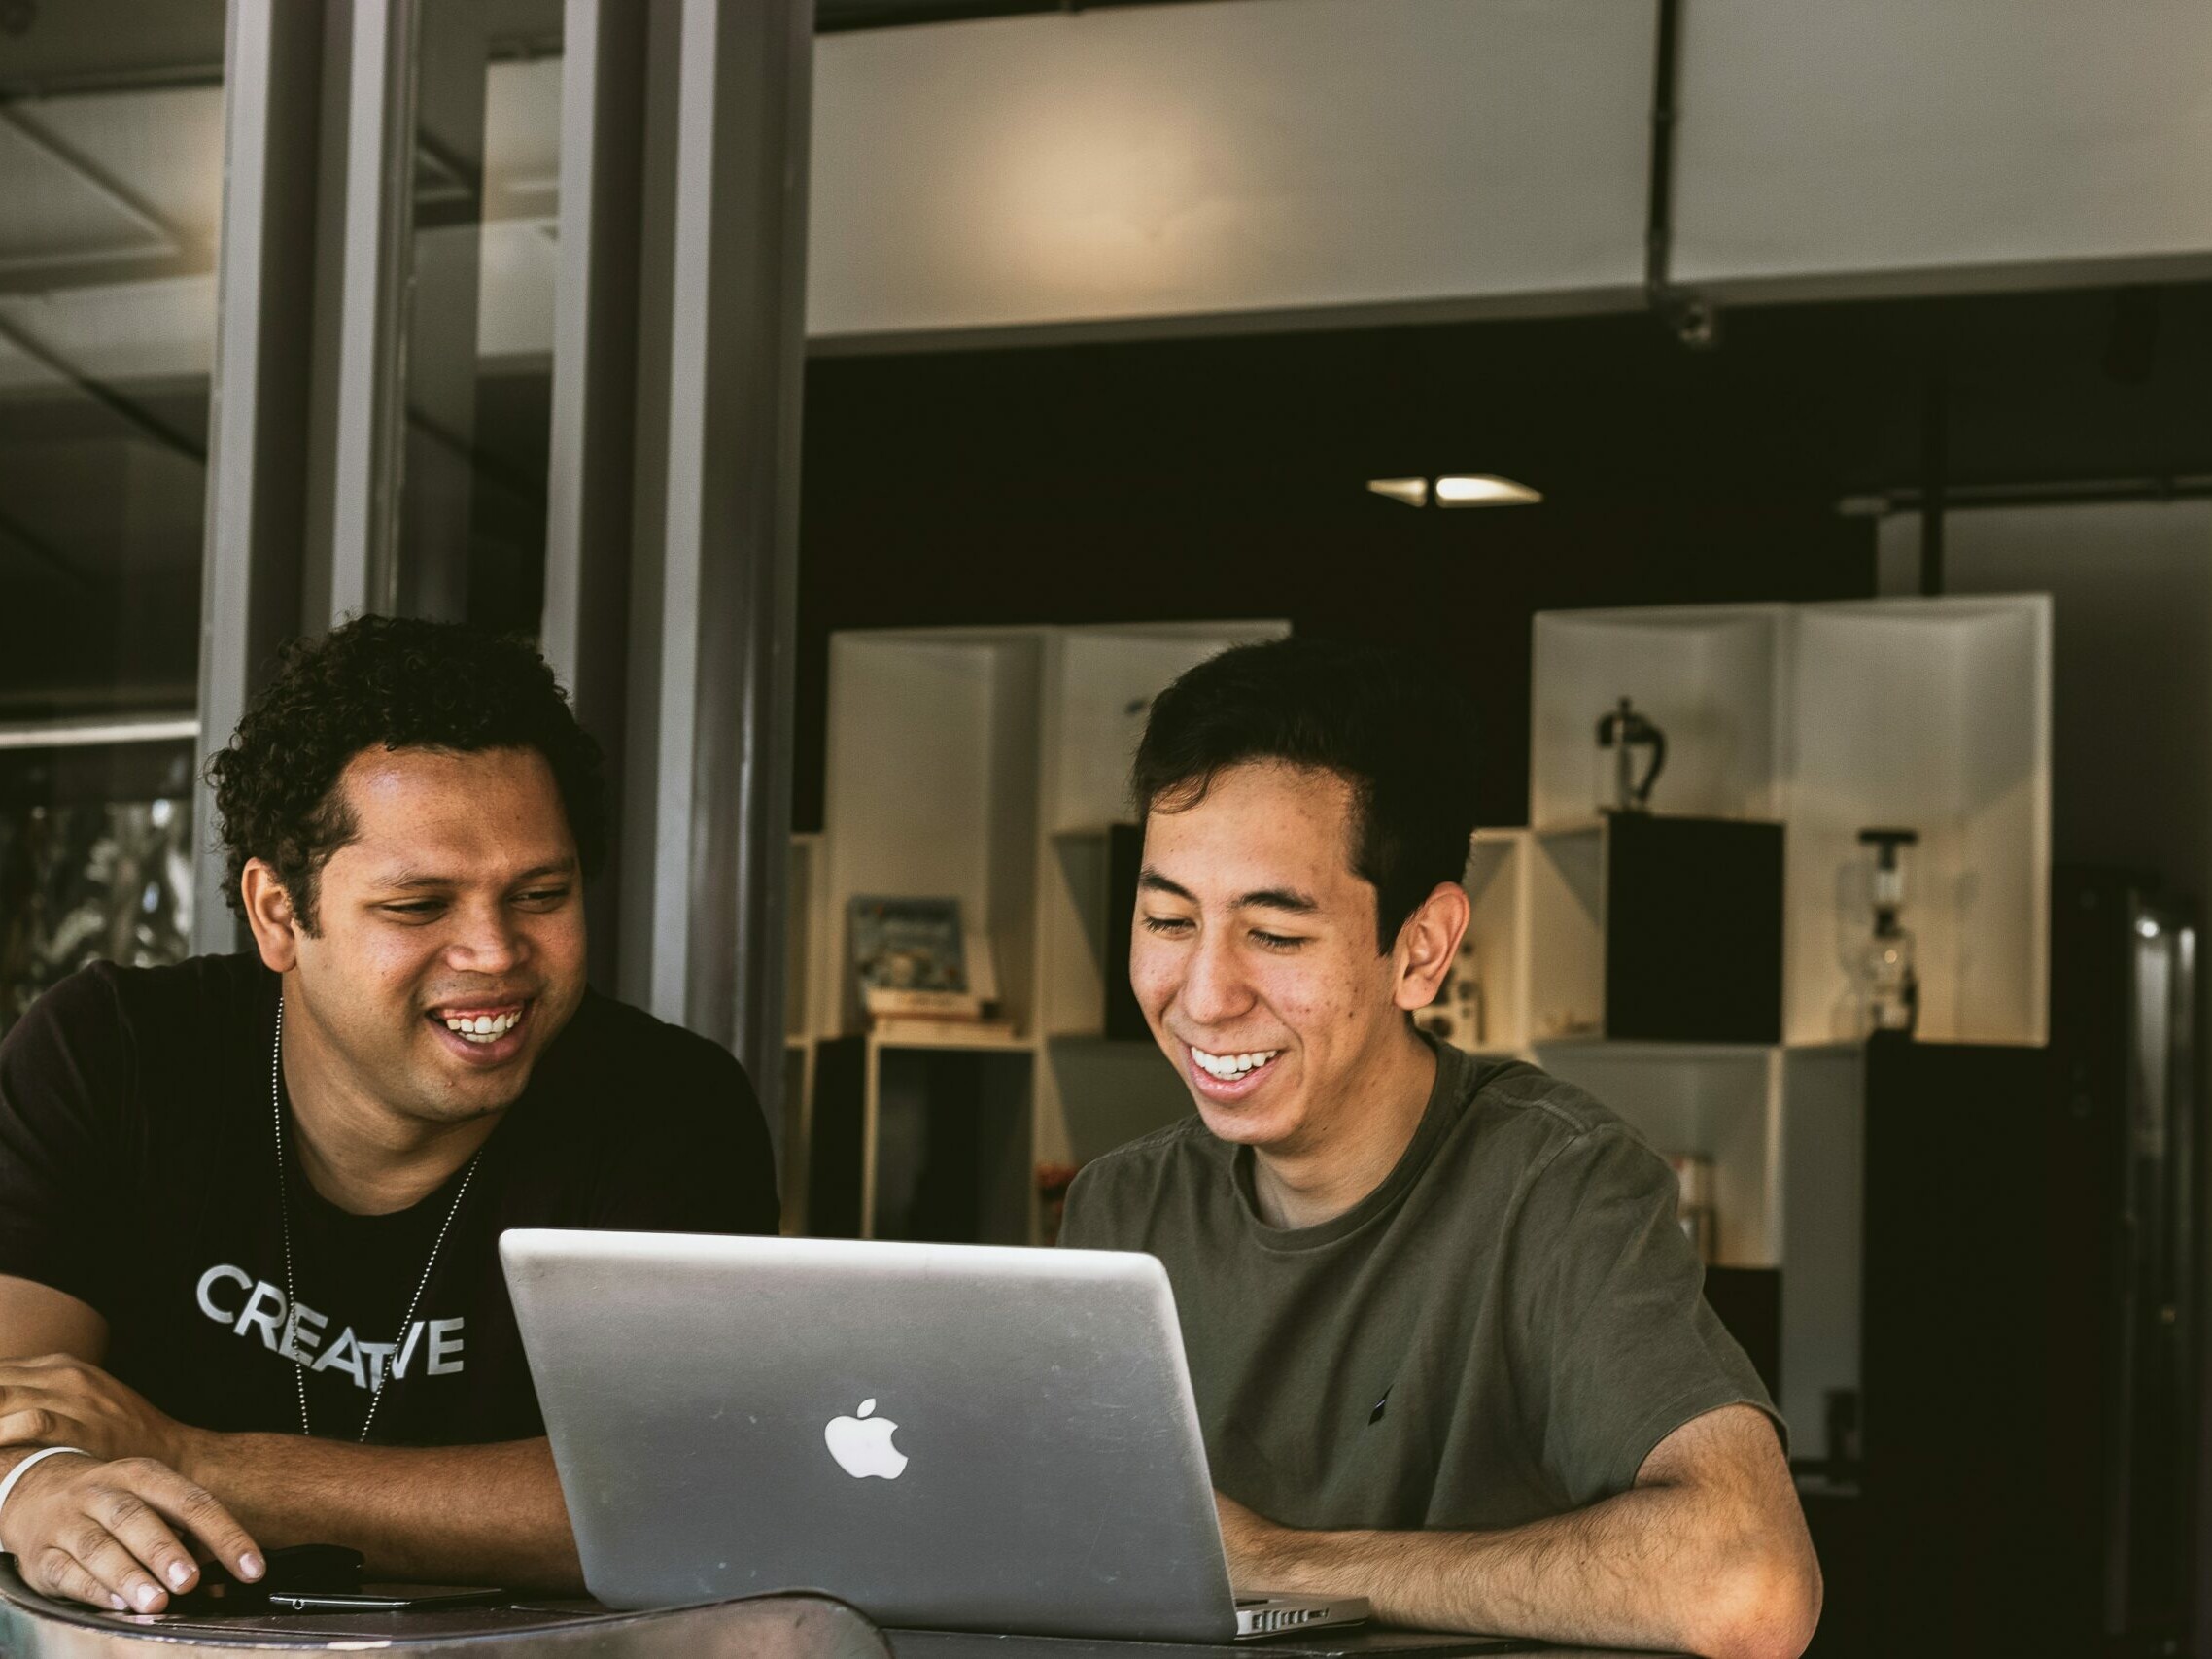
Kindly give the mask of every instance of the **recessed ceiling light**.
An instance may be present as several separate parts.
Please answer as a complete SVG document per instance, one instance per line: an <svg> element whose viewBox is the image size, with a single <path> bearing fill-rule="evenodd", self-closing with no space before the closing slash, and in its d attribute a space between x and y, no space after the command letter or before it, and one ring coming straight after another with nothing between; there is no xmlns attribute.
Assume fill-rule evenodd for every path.
<svg viewBox="0 0 2212 1659"><path fill-rule="evenodd" d="M1539 492L1512 480L1493 475L1464 475L1437 477L1434 487L1435 505L1447 507L1538 503L1544 499Z"/></svg>
<svg viewBox="0 0 2212 1659"><path fill-rule="evenodd" d="M1492 475L1445 475L1432 480L1420 477L1373 479L1366 484L1368 491L1415 507L1429 506L1457 507L1538 503L1544 499L1539 492L1509 479Z"/></svg>
<svg viewBox="0 0 2212 1659"><path fill-rule="evenodd" d="M1429 505L1430 488L1427 478L1415 477L1411 478L1391 478L1368 480L1367 487L1369 491L1416 507Z"/></svg>

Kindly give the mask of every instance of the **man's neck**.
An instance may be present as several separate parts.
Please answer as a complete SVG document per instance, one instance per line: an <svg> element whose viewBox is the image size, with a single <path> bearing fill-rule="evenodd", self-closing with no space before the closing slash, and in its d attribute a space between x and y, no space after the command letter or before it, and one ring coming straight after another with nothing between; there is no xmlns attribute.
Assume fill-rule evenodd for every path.
<svg viewBox="0 0 2212 1659"><path fill-rule="evenodd" d="M364 1091L343 1060L329 1051L311 1022L288 1011L282 1056L285 1086L292 1109L288 1131L295 1144L301 1168L318 1193L341 1209L363 1215L390 1214L412 1206L436 1190L481 1147L498 1123L500 1113L440 1124L408 1116Z"/></svg>
<svg viewBox="0 0 2212 1659"><path fill-rule="evenodd" d="M1434 1088L1437 1060L1432 1048L1408 1025L1390 1045L1383 1059L1364 1071L1357 1085L1358 1098L1346 1101L1311 1140L1294 1148L1255 1149L1254 1187L1262 1219L1276 1227L1298 1228L1318 1226L1349 1211L1382 1185L1411 1143Z"/></svg>

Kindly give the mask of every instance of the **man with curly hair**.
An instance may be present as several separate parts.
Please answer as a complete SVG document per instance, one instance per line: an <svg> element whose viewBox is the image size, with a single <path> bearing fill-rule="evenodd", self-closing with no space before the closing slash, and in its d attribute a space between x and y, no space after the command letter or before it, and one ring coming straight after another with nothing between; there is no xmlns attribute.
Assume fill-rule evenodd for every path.
<svg viewBox="0 0 2212 1659"><path fill-rule="evenodd" d="M0 1044L0 1539L35 1589L119 1609L156 1611L199 1579L194 1542L245 1581L262 1575L264 1547L324 1540L361 1548L377 1576L575 1589L581 1571L495 1249L504 1227L543 1226L730 1232L775 1230L778 1212L765 1123L744 1073L723 1049L587 988L582 888L606 852L600 757L535 649L452 625L368 616L295 646L210 769L228 855L228 896L254 934L254 950L148 971L96 963L52 989Z"/></svg>

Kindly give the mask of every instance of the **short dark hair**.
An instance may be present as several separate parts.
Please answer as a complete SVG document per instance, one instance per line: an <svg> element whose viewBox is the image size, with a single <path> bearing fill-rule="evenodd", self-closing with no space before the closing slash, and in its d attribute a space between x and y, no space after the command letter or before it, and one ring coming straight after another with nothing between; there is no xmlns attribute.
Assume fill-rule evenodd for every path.
<svg viewBox="0 0 2212 1659"><path fill-rule="evenodd" d="M371 615L349 621L318 639L293 640L280 653L273 678L255 699L228 743L206 763L226 853L225 897L243 915L241 877L248 860L259 858L272 867L303 927L314 933L317 878L329 857L360 832L336 787L347 765L364 750L421 748L459 753L509 748L537 750L552 771L584 877L595 875L606 854L607 829L601 751L576 719L552 671L531 642L459 624Z"/></svg>
<svg viewBox="0 0 2212 1659"><path fill-rule="evenodd" d="M1156 699L1133 765L1132 789L1140 820L1154 811L1176 812L1198 804L1220 771L1242 763L1268 762L1334 774L1352 786L1352 870L1375 887L1379 950L1389 951L1404 922L1439 883L1463 880L1475 819L1475 736L1471 705L1456 687L1400 655L1366 645L1296 638L1233 647L1187 672Z"/></svg>

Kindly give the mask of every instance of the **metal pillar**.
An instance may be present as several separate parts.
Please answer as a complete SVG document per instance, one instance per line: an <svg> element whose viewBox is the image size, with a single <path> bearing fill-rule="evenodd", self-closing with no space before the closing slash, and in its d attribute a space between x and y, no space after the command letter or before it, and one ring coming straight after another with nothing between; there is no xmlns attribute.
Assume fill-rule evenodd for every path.
<svg viewBox="0 0 2212 1659"><path fill-rule="evenodd" d="M487 7L432 2L415 18L413 126L405 135L407 178L403 220L391 230L399 245L403 343L383 365L399 383L401 467L397 475L392 607L400 614L457 620L468 614L471 550L478 512L477 411L481 248L485 225L484 146L489 52Z"/></svg>
<svg viewBox="0 0 2212 1659"><path fill-rule="evenodd" d="M233 0L229 8L225 89L225 173L203 578L199 683L200 742L206 751L225 744L278 644L297 627L314 287L318 109L323 20L319 6L299 0ZM214 849L213 792L199 782L194 797L195 847L191 949L196 952L230 950L239 944L240 929L223 898L223 859Z"/></svg>
<svg viewBox="0 0 2212 1659"><path fill-rule="evenodd" d="M620 981L626 997L730 1046L746 1066L776 1126L782 1055L784 874L787 853L807 186L813 10L811 0L657 0L649 51L641 314L638 531L630 629L629 743Z"/></svg>
<svg viewBox="0 0 2212 1659"><path fill-rule="evenodd" d="M345 94L341 261L335 320L336 351L334 424L328 467L328 573L318 570L309 600L322 600L320 622L327 625L356 614L394 612L398 606L398 459L403 447L403 363L414 147L417 0L352 0Z"/></svg>
<svg viewBox="0 0 2212 1659"><path fill-rule="evenodd" d="M570 696L579 719L604 748L609 779L619 784L625 776L626 659L638 397L639 192L645 103L644 71L648 10L644 5L567 0L562 112L560 272L555 323L542 650ZM617 878L612 870L587 892L592 979L610 991L615 986Z"/></svg>

